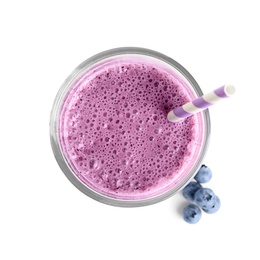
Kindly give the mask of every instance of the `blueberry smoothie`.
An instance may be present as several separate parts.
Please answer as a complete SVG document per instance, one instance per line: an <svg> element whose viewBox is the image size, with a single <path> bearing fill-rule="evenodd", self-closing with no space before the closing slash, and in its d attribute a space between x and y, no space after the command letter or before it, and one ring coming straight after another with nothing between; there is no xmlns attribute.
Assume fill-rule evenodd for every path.
<svg viewBox="0 0 260 260"><path fill-rule="evenodd" d="M78 77L71 85L65 96L60 110L58 124L58 136L60 148L68 165L77 179L90 190L108 197L121 200L140 200L155 197L171 189L187 177L198 158L201 149L202 131L201 115L195 115L177 123L167 121L167 114L169 110L182 105L196 97L189 87L177 74L173 72L167 64L139 55L120 55L108 59L91 66Z"/></svg>

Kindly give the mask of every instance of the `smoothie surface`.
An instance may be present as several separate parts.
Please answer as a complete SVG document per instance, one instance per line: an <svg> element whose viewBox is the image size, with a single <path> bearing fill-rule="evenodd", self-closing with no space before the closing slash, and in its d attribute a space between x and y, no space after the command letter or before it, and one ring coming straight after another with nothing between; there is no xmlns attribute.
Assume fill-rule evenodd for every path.
<svg viewBox="0 0 260 260"><path fill-rule="evenodd" d="M65 98L61 109L59 123L59 134L60 146L69 165L77 178L92 190L110 197L127 200L144 199L155 196L170 189L187 174L197 157L201 134L197 114L177 123L170 123L166 117L169 110L192 100L194 94L179 80L177 75L170 72L168 67L151 60L133 57L118 57L104 62L87 70L72 85Z"/></svg>

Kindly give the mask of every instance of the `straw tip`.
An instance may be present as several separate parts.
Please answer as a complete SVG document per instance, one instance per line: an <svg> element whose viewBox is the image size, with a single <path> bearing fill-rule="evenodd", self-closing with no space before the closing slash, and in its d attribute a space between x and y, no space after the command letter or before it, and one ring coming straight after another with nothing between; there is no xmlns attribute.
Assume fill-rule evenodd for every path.
<svg viewBox="0 0 260 260"><path fill-rule="evenodd" d="M167 117L168 121L173 122L177 122L181 120L182 119L178 117L173 113L172 109L167 115Z"/></svg>
<svg viewBox="0 0 260 260"><path fill-rule="evenodd" d="M232 85L225 85L225 86L224 90L227 96L231 96L231 95L235 94L236 90L234 86Z"/></svg>

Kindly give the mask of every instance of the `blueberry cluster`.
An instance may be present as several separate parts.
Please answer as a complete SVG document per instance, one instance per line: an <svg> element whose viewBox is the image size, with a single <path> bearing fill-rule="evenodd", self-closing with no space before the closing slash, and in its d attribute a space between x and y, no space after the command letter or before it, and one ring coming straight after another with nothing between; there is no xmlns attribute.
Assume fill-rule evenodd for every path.
<svg viewBox="0 0 260 260"><path fill-rule="evenodd" d="M215 194L211 189L202 187L201 184L210 181L212 177L212 173L210 169L206 165L202 165L200 169L193 179L197 180L191 182L183 189L182 193L185 198L189 201L196 203L194 204L190 204L184 208L183 212L183 216L184 220L188 223L193 224L197 223L200 219L202 214L201 209L208 214L212 214L218 211L220 207L221 203L219 197L215 195Z"/></svg>

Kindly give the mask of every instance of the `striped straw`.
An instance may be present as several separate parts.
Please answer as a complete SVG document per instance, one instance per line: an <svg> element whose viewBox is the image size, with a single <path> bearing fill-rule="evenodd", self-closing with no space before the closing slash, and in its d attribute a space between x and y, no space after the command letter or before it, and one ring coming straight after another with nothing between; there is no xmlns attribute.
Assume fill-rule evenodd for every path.
<svg viewBox="0 0 260 260"><path fill-rule="evenodd" d="M188 103L187 103L180 107L178 107L169 112L167 116L168 120L172 122L177 122L183 119L201 111L202 111L210 106L223 99L229 97L235 93L235 89L234 86L230 85L225 85L215 90L196 99Z"/></svg>

